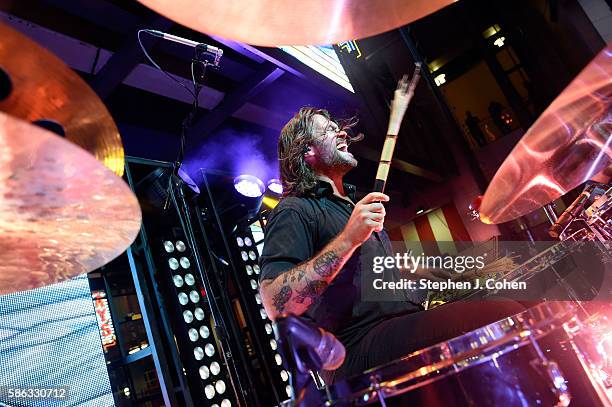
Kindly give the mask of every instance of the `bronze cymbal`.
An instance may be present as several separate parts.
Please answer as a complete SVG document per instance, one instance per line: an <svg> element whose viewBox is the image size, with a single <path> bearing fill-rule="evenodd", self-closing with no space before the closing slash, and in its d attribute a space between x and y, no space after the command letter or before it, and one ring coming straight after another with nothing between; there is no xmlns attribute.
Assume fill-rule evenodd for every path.
<svg viewBox="0 0 612 407"><path fill-rule="evenodd" d="M564 90L544 112L518 143L496 173L485 194L480 211L483 223L503 223L520 217L556 199L605 170L612 164L612 44L609 44Z"/></svg>
<svg viewBox="0 0 612 407"><path fill-rule="evenodd" d="M254 45L267 46L292 45L327 45L366 37L388 31L414 21L438 10L457 0L275 0L227 0L223 1L211 0L138 0L143 4L174 21L200 32Z"/></svg>
<svg viewBox="0 0 612 407"><path fill-rule="evenodd" d="M31 122L43 119L59 123L63 128L66 138L88 151L118 175L122 175L124 170L124 151L118 130L109 112L93 90L71 69L56 56L27 37L5 24L0 23L0 70L7 74L11 84L11 91L5 99L0 90L0 110L14 116ZM0 89L3 81L0 71Z"/></svg>
<svg viewBox="0 0 612 407"><path fill-rule="evenodd" d="M48 131L0 112L0 240L2 247L0 254L0 295L59 282L102 266L120 254L131 244L139 230L141 222L141 213L137 199L125 182L86 151Z"/></svg>

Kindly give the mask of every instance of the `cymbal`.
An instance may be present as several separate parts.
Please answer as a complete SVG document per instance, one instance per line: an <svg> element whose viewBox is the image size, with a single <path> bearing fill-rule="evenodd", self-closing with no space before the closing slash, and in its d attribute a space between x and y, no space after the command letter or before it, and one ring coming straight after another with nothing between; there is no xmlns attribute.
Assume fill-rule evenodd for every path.
<svg viewBox="0 0 612 407"><path fill-rule="evenodd" d="M31 122L43 119L58 123L63 127L66 138L88 151L118 175L122 175L124 170L124 152L119 132L109 112L93 90L71 69L56 56L27 37L5 24L0 23L0 110L14 116ZM11 90L7 97L3 97L2 89L6 89L7 74Z"/></svg>
<svg viewBox="0 0 612 407"><path fill-rule="evenodd" d="M46 130L0 112L0 240L2 247L0 254L0 295L26 290L62 281L98 268L122 253L133 241L140 228L141 214L137 199L125 182L87 152L77 146Z"/></svg>
<svg viewBox="0 0 612 407"><path fill-rule="evenodd" d="M503 223L520 217L556 199L605 170L612 164L612 44L608 44L564 90L544 112L521 139L500 167L485 193L480 210L481 220L485 223Z"/></svg>
<svg viewBox="0 0 612 407"><path fill-rule="evenodd" d="M254 45L267 46L292 45L324 45L362 38L388 31L414 21L438 10L457 0L281 0L227 0L223 1L211 0L138 0L143 4L174 21L200 32Z"/></svg>

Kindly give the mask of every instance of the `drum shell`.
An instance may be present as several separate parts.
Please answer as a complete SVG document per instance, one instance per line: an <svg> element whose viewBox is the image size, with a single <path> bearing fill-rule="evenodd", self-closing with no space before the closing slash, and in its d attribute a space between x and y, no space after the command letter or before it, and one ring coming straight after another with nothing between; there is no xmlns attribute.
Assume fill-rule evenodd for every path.
<svg viewBox="0 0 612 407"><path fill-rule="evenodd" d="M547 373L546 362L556 362L568 388L571 399L569 406L601 406L610 405L608 401L602 401L592 378L584 365L588 357L586 347L594 344L587 331L571 330L566 323L539 335L536 341L537 347L527 338L505 344L497 350L499 356L472 361L468 358L456 362L452 369L437 373L433 372L418 380L409 381L388 389L385 401L387 406L443 406L447 407L482 406L552 406L559 404L559 394L555 392L553 380ZM379 383L388 383L402 376L402 359L394 363L373 371L369 374L348 379L331 388L336 406L380 405L376 395L364 389L371 388L370 377L376 375Z"/></svg>

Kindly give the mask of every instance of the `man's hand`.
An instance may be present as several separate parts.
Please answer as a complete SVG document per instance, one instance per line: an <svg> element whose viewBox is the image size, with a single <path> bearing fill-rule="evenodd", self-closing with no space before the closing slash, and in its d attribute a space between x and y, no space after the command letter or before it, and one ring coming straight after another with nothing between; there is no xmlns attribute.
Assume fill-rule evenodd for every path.
<svg viewBox="0 0 612 407"><path fill-rule="evenodd" d="M383 228L385 214L385 209L381 201L385 202L389 201L389 197L383 193L377 192L372 192L367 195L355 205L355 207L348 222L340 236L349 242L355 248L364 243L370 236L372 232L380 232Z"/></svg>

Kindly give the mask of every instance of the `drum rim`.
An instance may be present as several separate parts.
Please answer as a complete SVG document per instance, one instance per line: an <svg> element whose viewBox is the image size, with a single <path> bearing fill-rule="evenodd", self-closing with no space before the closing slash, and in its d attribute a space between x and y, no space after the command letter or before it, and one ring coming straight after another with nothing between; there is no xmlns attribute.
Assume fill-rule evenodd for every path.
<svg viewBox="0 0 612 407"><path fill-rule="evenodd" d="M352 399L361 398L369 393L375 397L374 391L380 391L386 396L398 395L487 362L526 345L562 327L575 318L572 305L567 302L550 301L530 308L522 312L484 326L443 342L422 349L396 360L367 370L361 374L347 378L331 386L334 402ZM436 354L446 356L443 360L433 363L425 364L420 367L413 366L401 376L392 379L384 378L384 374L399 364L405 364L412 360L425 360L439 348L445 348ZM487 331L492 332L499 327L511 328L496 339L489 340L472 349L454 348L448 344L459 345L462 340ZM371 382L376 382L376 390L371 386L361 388L347 394L346 389L356 388L358 384L364 384L364 376ZM473 358L478 355L482 357Z"/></svg>

